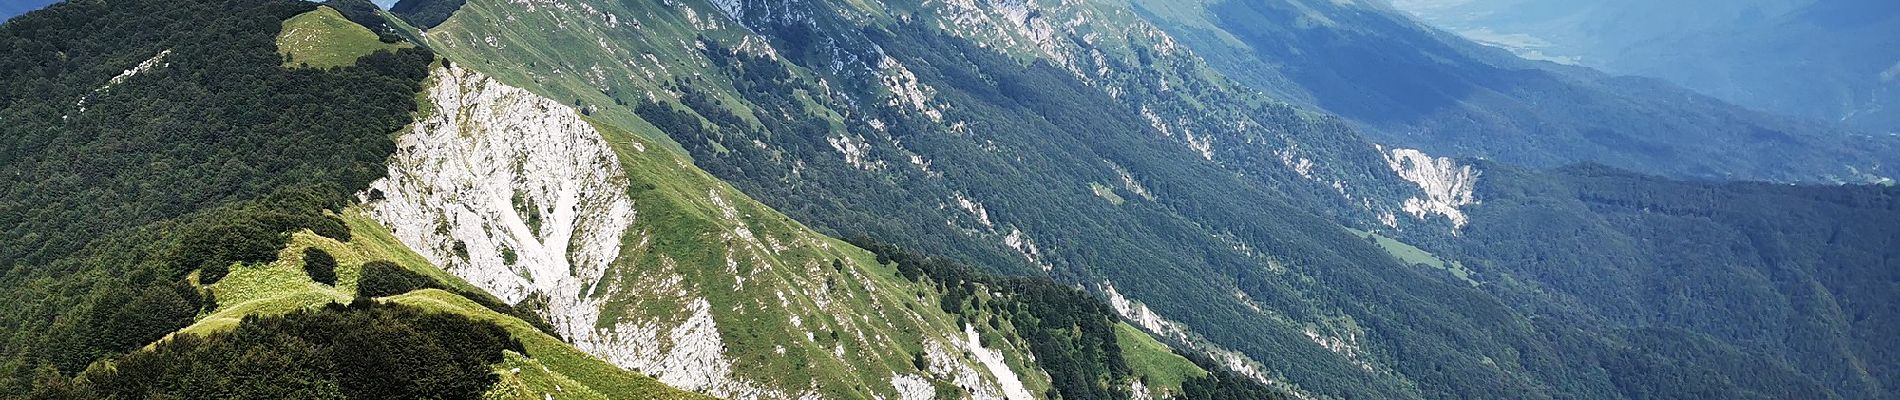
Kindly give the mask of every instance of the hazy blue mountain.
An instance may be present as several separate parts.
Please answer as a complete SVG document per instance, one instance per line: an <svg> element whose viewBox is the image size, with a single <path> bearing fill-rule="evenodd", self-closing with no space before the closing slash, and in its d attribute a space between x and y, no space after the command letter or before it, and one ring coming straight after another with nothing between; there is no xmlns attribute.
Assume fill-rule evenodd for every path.
<svg viewBox="0 0 1900 400"><path fill-rule="evenodd" d="M1593 67L1610 72L1661 78L1722 99L1755 108L1828 121L1841 121L1865 130L1884 133L1900 132L1900 65L1900 3L1878 0L1607 1L1513 0L1397 0L1393 4L1439 27L1531 57Z"/></svg>
<svg viewBox="0 0 1900 400"><path fill-rule="evenodd" d="M1652 79L1620 78L1585 69L1528 61L1429 27L1378 1L1238 0L1191 2L1140 0L1138 7L1227 75L1288 100L1327 110L1352 120L1378 141L1445 154L1478 157L1536 166L1591 162L1674 177L1859 182L1881 180L1893 174L1885 169L1894 162L1893 137L1870 137L1836 127L1752 111Z"/></svg>

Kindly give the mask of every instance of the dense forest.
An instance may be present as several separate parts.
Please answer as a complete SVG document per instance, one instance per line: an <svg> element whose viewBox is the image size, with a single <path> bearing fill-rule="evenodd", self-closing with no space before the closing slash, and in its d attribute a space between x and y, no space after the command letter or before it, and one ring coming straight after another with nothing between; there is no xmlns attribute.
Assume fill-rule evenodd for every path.
<svg viewBox="0 0 1900 400"><path fill-rule="evenodd" d="M361 298L347 305L332 303L323 308L270 317L249 316L233 330L205 335L184 335L158 343L153 349L130 354L102 368L89 369L79 381L41 381L34 397L52 399L430 399L480 399L498 379L490 366L503 360L503 350L526 352L501 326L459 315L434 312Z"/></svg>
<svg viewBox="0 0 1900 400"><path fill-rule="evenodd" d="M1512 300L1527 312L1580 324L1629 327L1627 344L1637 353L1668 357L1733 374L1725 379L1713 376L1682 376L1778 398L1814 396L1881 399L1896 394L1900 366L1888 345L1899 331L1900 310L1890 302L1900 285L1900 189L1881 186L1797 186L1756 183L1678 182L1599 166L1577 166L1539 173L1493 163L1480 190L1490 195L1473 211L1473 226L1458 238L1413 233L1415 240L1446 250L1489 278L1488 290Z"/></svg>
<svg viewBox="0 0 1900 400"><path fill-rule="evenodd" d="M354 66L329 69L282 68L275 41L284 19L316 8L316 4L292 0L163 2L108 0L63 3L0 24L0 122L0 226L0 301L8 304L0 320L0 392L20 393L35 380L79 373L95 360L138 349L179 328L212 303L196 285L215 282L231 263L272 261L292 231L309 229L320 235L347 240L349 231L327 210L341 210L353 192L384 173L383 162L395 148L390 134L409 122L431 54L418 48L363 56Z"/></svg>

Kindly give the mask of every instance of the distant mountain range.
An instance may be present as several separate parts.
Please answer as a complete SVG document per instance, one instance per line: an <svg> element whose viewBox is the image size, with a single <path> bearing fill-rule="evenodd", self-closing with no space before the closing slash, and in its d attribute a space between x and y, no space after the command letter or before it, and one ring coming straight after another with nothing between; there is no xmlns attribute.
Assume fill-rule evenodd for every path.
<svg viewBox="0 0 1900 400"><path fill-rule="evenodd" d="M1817 120L1842 122L1873 133L1900 133L1900 3L1881 0L1741 0L1653 1L1631 0L1591 1L1532 0L1397 0L1394 5L1437 26L1527 56L1592 67L1612 73L1656 77L1744 106Z"/></svg>
<svg viewBox="0 0 1900 400"><path fill-rule="evenodd" d="M1350 120L1378 141L1430 151L1539 166L1587 162L1676 177L1725 180L1736 179L1818 182L1870 182L1893 177L1898 138L1866 135L1844 128L1745 109L1659 80L1622 78L1591 70L1530 61L1439 31L1377 1L1251 0L1188 2L1137 0L1137 9L1208 59L1209 64L1237 80L1276 94L1279 98L1330 111Z"/></svg>

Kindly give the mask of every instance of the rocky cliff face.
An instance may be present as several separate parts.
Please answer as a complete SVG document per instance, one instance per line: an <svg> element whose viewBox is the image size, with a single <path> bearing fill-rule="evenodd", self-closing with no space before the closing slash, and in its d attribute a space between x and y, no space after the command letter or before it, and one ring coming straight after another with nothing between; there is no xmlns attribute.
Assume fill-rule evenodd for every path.
<svg viewBox="0 0 1900 400"><path fill-rule="evenodd" d="M1023 378L1043 375L1029 364L1025 349L1001 332L952 324L954 318L937 310L931 289L904 281L861 250L811 232L718 182L650 141L595 125L576 109L456 66L436 70L427 115L401 136L388 176L363 194L370 214L434 264L510 302L541 311L565 338L584 350L624 368L651 374L672 386L733 398L831 398L840 397L933 398L946 390L982 399L1029 399ZM988 336L1003 345L989 349L979 338Z"/></svg>
<svg viewBox="0 0 1900 400"><path fill-rule="evenodd" d="M390 163L390 175L370 188L371 214L391 228L403 242L438 265L514 304L541 295L560 332L578 342L592 341L592 327L599 315L599 304L582 291L601 284L609 265L620 253L621 237L636 217L631 201L622 193L629 179L602 136L568 107L458 67L440 69L427 93L435 109L399 138L399 150Z"/></svg>

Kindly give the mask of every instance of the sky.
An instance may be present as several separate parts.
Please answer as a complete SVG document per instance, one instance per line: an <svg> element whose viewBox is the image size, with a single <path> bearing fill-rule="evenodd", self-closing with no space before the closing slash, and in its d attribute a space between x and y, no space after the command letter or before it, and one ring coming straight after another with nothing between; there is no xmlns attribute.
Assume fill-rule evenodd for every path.
<svg viewBox="0 0 1900 400"><path fill-rule="evenodd" d="M57 2L59 0L0 0L0 20L9 19L14 16L38 9L50 4Z"/></svg>
<svg viewBox="0 0 1900 400"><path fill-rule="evenodd" d="M0 0L0 21L44 7L61 0ZM386 9L394 5L398 0L371 0L376 4Z"/></svg>

